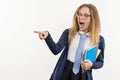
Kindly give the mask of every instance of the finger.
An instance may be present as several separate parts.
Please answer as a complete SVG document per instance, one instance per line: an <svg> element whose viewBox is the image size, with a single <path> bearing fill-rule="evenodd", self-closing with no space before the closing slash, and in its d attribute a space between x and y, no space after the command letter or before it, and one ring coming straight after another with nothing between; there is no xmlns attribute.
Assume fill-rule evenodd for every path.
<svg viewBox="0 0 120 80"><path fill-rule="evenodd" d="M84 60L84 64L85 63L89 62L89 60Z"/></svg>
<svg viewBox="0 0 120 80"><path fill-rule="evenodd" d="M83 68L85 67L81 66L82 69L85 69Z"/></svg>
<svg viewBox="0 0 120 80"><path fill-rule="evenodd" d="M83 65L82 67L81 65L82 69L86 70L86 66Z"/></svg>
<svg viewBox="0 0 120 80"><path fill-rule="evenodd" d="M34 31L34 33L42 34L41 33L40 31Z"/></svg>
<svg viewBox="0 0 120 80"><path fill-rule="evenodd" d="M39 34L40 39L42 40L43 38L43 34Z"/></svg>
<svg viewBox="0 0 120 80"><path fill-rule="evenodd" d="M92 61L88 60L86 61L90 62Z"/></svg>

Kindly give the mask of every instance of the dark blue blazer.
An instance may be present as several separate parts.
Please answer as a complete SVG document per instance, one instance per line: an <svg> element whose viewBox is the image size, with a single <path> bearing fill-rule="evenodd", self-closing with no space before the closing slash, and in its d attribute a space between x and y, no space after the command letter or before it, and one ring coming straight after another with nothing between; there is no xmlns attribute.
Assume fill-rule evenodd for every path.
<svg viewBox="0 0 120 80"><path fill-rule="evenodd" d="M50 78L50 80L61 80L61 78L65 65L67 59L68 51L69 44L68 41L69 31L67 28L62 34L60 38L57 43L54 42L50 34L48 34L48 36L45 40L45 41L47 44L49 48L52 52L55 56L56 55L62 51L63 49L63 51L58 61L52 74ZM93 65L91 70L88 70L86 71L88 80L93 80L92 75L92 69L98 69L102 67L104 62L104 52L105 42L103 37L101 35L100 37L99 48L101 51L101 52L95 62L93 62Z"/></svg>

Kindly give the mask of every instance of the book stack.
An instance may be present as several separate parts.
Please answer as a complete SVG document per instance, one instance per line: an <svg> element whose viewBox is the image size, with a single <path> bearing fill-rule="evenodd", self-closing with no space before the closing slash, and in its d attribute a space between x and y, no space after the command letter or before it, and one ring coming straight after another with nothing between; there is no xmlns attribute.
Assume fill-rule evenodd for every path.
<svg viewBox="0 0 120 80"><path fill-rule="evenodd" d="M100 53L101 51L102 50L98 49L98 45L94 45L96 46L93 46L85 50L85 52L83 56L83 60L89 60L93 62L94 62Z"/></svg>

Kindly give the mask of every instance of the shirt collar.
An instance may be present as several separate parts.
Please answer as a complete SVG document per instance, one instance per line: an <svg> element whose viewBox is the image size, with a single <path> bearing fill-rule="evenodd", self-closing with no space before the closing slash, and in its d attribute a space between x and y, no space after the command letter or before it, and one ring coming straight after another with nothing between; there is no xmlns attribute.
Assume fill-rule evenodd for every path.
<svg viewBox="0 0 120 80"><path fill-rule="evenodd" d="M86 34L88 37L90 35L89 31L88 33L85 33L82 31L77 32L80 34Z"/></svg>

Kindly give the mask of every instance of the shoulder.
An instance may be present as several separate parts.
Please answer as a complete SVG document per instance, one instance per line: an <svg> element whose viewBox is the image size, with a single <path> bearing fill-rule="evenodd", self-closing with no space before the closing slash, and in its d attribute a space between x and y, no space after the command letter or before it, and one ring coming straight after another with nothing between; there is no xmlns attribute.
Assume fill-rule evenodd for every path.
<svg viewBox="0 0 120 80"><path fill-rule="evenodd" d="M67 32L69 32L69 28L65 29L63 32L69 33Z"/></svg>
<svg viewBox="0 0 120 80"><path fill-rule="evenodd" d="M64 30L63 33L63 34L68 35L69 35L69 28L68 28Z"/></svg>
<svg viewBox="0 0 120 80"><path fill-rule="evenodd" d="M103 36L101 34L100 36L100 41L104 42L105 40Z"/></svg>
<svg viewBox="0 0 120 80"><path fill-rule="evenodd" d="M105 44L105 40L103 36L101 34L100 36L99 45L103 46L104 48Z"/></svg>

